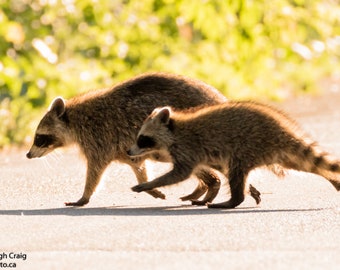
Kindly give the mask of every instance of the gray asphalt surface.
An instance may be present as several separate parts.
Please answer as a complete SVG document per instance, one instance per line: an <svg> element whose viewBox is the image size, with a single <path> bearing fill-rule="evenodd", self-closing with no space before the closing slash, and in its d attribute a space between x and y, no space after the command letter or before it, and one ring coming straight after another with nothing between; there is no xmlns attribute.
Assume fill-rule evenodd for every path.
<svg viewBox="0 0 340 270"><path fill-rule="evenodd" d="M132 193L129 188L137 183L128 166L113 163L106 172L102 184L87 206L80 208L67 208L62 203L79 199L83 190L85 174L85 164L75 149L62 150L41 159L26 160L24 149L0 152L0 269L15 265L17 269L224 269L339 269L340 261L340 194L324 179L315 175L290 171L285 180L279 180L270 172L263 170L255 171L250 177L252 182L262 193L262 202L258 207L250 196L238 208L231 210L208 209L181 202L178 198L192 191L196 183L193 179L179 185L163 189L168 200L153 199L149 195ZM330 93L318 97L303 97L278 105L286 110L327 150L340 157L340 93ZM151 174L161 174L169 165L152 164ZM215 201L225 201L229 195L225 184Z"/></svg>

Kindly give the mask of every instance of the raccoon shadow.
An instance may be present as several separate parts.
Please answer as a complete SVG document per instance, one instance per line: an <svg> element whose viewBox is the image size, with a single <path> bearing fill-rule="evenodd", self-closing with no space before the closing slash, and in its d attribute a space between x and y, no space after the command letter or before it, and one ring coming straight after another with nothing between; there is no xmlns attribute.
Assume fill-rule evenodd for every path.
<svg viewBox="0 0 340 270"><path fill-rule="evenodd" d="M170 206L148 207L130 207L123 206L101 207L88 208L70 207L42 209L35 209L29 210L25 209L7 210L0 210L0 216L78 216L150 216L179 216L202 215L210 215L245 214L271 213L290 212L313 212L331 209L329 208L296 209L260 209L257 207L241 207L234 209L213 209L205 207L198 207L194 208L190 205L181 205L177 206Z"/></svg>

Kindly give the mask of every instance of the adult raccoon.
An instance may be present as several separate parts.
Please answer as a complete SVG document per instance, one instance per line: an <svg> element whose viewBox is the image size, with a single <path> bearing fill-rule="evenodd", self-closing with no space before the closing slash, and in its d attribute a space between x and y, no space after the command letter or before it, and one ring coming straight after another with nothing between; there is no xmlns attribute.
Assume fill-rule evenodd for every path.
<svg viewBox="0 0 340 270"><path fill-rule="evenodd" d="M252 102L235 102L229 101L224 104L207 107L191 113L172 112L168 107L157 109L146 119L138 135L136 143L127 153L132 156L141 156L152 153L165 153L170 155L173 163L173 170L149 182L140 184L132 188L133 191L139 192L177 183L186 179L193 173L203 167L212 167L224 173L229 180L231 200L217 204L208 204L208 207L219 208L234 208L243 202L247 178L250 171L258 167L278 164L288 169L293 169L318 174L324 177L339 191L340 187L340 160L330 157L328 153L321 151L315 142L310 139L298 128L297 124L282 113L268 106Z"/></svg>

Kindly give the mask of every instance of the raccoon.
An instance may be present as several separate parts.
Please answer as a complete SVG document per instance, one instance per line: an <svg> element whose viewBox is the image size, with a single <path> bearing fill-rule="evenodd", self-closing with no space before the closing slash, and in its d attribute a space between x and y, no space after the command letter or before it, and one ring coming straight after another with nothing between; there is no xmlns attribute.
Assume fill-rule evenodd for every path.
<svg viewBox="0 0 340 270"><path fill-rule="evenodd" d="M164 175L148 183L143 183L133 187L133 191L139 192L177 183L183 181L198 169L206 166L214 168L224 173L229 180L231 198L227 201L215 204L207 204L212 208L234 208L243 202L245 186L249 172L257 167L278 164L285 168L314 173L325 177L339 192L340 188L340 161L332 157L327 153L320 150L316 143L303 132L294 121L277 110L265 105L253 102L231 102L204 108L192 113L173 112L168 107L157 109L147 118L138 134L137 141L127 153L131 156L141 156L148 153L164 152L171 156L173 164L173 169Z"/></svg>
<svg viewBox="0 0 340 270"><path fill-rule="evenodd" d="M68 206L81 206L88 203L100 180L102 174L108 165L113 161L119 161L130 165L136 176L138 183L147 182L147 177L144 162L145 158L151 158L161 161L168 161L168 156L158 154L132 160L125 152L133 143L144 120L156 107L168 105L181 110L191 108L222 103L226 101L225 97L214 88L200 81L180 76L161 73L146 74L133 78L111 88L89 92L75 97L67 101L57 98L53 101L48 111L39 123L35 135L33 145L27 154L27 158L36 158L46 155L57 148L73 144L78 144L87 161L87 170L85 188L82 196L78 201L64 203ZM197 178L201 181L195 191L191 194L181 198L185 200L195 200L207 191L204 202L213 200L220 188L220 180L214 171L210 169L204 169L196 172ZM165 198L164 194L157 190L149 190L149 194L157 198ZM260 193L252 186L252 195L256 201L260 201Z"/></svg>

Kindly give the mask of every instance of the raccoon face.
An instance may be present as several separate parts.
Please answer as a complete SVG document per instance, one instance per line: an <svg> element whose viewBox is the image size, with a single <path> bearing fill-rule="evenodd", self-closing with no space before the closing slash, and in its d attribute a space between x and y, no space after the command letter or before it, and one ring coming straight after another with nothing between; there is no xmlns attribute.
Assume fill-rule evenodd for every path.
<svg viewBox="0 0 340 270"><path fill-rule="evenodd" d="M170 120L170 109L167 107L159 109L155 109L151 115L146 119L138 134L136 144L133 145L127 153L132 157L142 156L153 153L158 152L168 152L168 146L172 143L171 128L169 128Z"/></svg>
<svg viewBox="0 0 340 270"><path fill-rule="evenodd" d="M55 136L54 135L44 134L36 134L34 140L34 142L29 152L26 154L27 158L32 158L41 157L48 154L49 153L55 149L59 147L64 146L63 145L62 141Z"/></svg>
<svg viewBox="0 0 340 270"><path fill-rule="evenodd" d="M66 144L67 140L67 134L68 134L65 122L63 118L65 111L65 102L60 98L58 98L53 101L51 106L49 110L40 122L37 128L33 144L31 148L27 154L26 153L27 158L32 158L41 157L48 154L55 149L62 146Z"/></svg>

